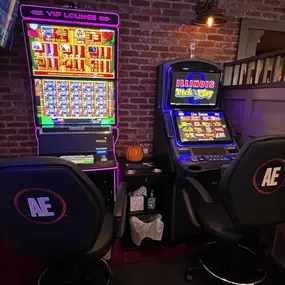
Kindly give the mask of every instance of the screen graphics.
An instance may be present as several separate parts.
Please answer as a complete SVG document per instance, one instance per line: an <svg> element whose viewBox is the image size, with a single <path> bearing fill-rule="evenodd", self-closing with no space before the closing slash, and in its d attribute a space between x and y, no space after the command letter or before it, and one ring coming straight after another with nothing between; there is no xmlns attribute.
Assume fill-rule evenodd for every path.
<svg viewBox="0 0 285 285"><path fill-rule="evenodd" d="M113 81L109 81L95 80L91 81L85 80L78 80L44 79L36 78L34 81L34 86L35 94L34 101L36 113L36 117L37 125L43 127L53 127L63 125L69 126L74 125L115 125L116 121L115 84Z"/></svg>
<svg viewBox="0 0 285 285"><path fill-rule="evenodd" d="M217 105L217 96L219 85L220 77L220 73L192 72L173 72L171 79L171 89L169 99L170 106L205 106L203 107L210 106L212 107Z"/></svg>
<svg viewBox="0 0 285 285"><path fill-rule="evenodd" d="M71 26L64 26L48 24L30 23L26 23L26 29L28 42L28 46L30 53L31 68L32 76L39 77L65 77L115 79L116 61L116 34L115 30L103 28L86 28Z"/></svg>
<svg viewBox="0 0 285 285"><path fill-rule="evenodd" d="M233 142L223 113L221 112L188 112L176 111L174 114L177 128L179 136L179 141L183 144L192 143L211 142L218 143Z"/></svg>

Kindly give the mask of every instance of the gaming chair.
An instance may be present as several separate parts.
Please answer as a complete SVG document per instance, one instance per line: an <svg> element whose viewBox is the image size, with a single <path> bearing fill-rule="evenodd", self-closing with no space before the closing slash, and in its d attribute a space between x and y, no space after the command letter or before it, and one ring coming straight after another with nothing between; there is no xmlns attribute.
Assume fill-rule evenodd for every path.
<svg viewBox="0 0 285 285"><path fill-rule="evenodd" d="M200 252L197 259L201 266L213 276L229 284L257 284L266 278L266 270L263 260L252 251L240 243L245 236L253 230L257 230L269 225L276 225L285 221L285 190L284 186L285 178L285 136L272 136L254 139L245 144L232 163L222 171L220 181L217 189L205 189L201 183L190 177L186 178L183 190L184 200L191 222L210 234L215 241L205 245ZM192 274L198 267L190 263L186 272L186 279L190 282L193 278Z"/></svg>
<svg viewBox="0 0 285 285"><path fill-rule="evenodd" d="M112 274L109 265L103 258L109 251L117 235L122 236L124 229L124 216L126 204L125 187L124 182L118 191L117 201L115 207L114 215L106 210L105 204L99 191L91 180L73 163L55 157L28 157L16 159L0 161L0 186L1 190L0 209L0 224L2 232L13 244L18 251L36 258L40 259L48 264L48 268L41 276L38 284L50 284L54 285L61 284L89 284L90 280L101 278L96 272L102 268L109 283ZM92 268L98 260L97 267Z"/></svg>

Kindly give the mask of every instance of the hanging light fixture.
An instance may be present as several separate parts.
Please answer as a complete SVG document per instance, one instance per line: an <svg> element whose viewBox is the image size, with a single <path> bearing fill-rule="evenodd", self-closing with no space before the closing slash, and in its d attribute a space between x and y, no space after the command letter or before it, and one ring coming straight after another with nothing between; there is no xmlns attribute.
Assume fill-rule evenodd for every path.
<svg viewBox="0 0 285 285"><path fill-rule="evenodd" d="M196 18L193 22L193 24L202 26L206 26L210 28L216 26L220 26L226 23L227 21L224 15L219 11L218 6L218 0L199 0L201 1L197 4L196 11L198 16Z"/></svg>

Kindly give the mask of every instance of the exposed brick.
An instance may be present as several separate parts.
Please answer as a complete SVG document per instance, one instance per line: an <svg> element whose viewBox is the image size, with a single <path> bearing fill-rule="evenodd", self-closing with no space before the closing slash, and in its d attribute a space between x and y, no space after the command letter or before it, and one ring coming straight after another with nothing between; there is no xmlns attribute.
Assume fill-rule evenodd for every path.
<svg viewBox="0 0 285 285"><path fill-rule="evenodd" d="M140 0L131 0L131 5L133 6L148 7L150 6L150 1Z"/></svg>
<svg viewBox="0 0 285 285"><path fill-rule="evenodd" d="M163 11L163 15L170 16L175 16L179 17L180 15L180 10L168 9L164 9Z"/></svg>
<svg viewBox="0 0 285 285"><path fill-rule="evenodd" d="M150 46L145 44L132 44L131 47L132 45L132 49L137 50L146 50L146 51L150 49Z"/></svg>
<svg viewBox="0 0 285 285"><path fill-rule="evenodd" d="M164 32L160 31L155 31L151 33L151 36L154 37L168 37L169 36L169 32L167 31L162 31Z"/></svg>
<svg viewBox="0 0 285 285"><path fill-rule="evenodd" d="M161 45L152 45L151 47L151 51L168 51L169 50L169 46Z"/></svg>
<svg viewBox="0 0 285 285"><path fill-rule="evenodd" d="M173 52L187 52L187 47L184 47L178 46L176 47L170 47L170 51Z"/></svg>
<svg viewBox="0 0 285 285"><path fill-rule="evenodd" d="M122 56L129 56L132 57L130 56L136 57L140 54L139 53L138 51L133 51L127 50L122 52Z"/></svg>
<svg viewBox="0 0 285 285"><path fill-rule="evenodd" d="M131 32L132 35L137 36L149 36L149 30L132 29Z"/></svg>
<svg viewBox="0 0 285 285"><path fill-rule="evenodd" d="M264 2L265 4L279 6L280 5L280 1L278 0L264 0Z"/></svg>
<svg viewBox="0 0 285 285"><path fill-rule="evenodd" d="M149 21L150 20L150 16L140 15L133 15L132 18L133 21Z"/></svg>
<svg viewBox="0 0 285 285"><path fill-rule="evenodd" d="M171 6L169 2L158 1L154 1L152 4L152 7L155 8L170 8Z"/></svg>
<svg viewBox="0 0 285 285"><path fill-rule="evenodd" d="M158 22L169 23L170 21L169 17L157 17L153 16L152 19L153 22Z"/></svg>
<svg viewBox="0 0 285 285"><path fill-rule="evenodd" d="M172 3L172 8L175 9L180 10L187 9L187 11L190 7L190 4L182 3Z"/></svg>
<svg viewBox="0 0 285 285"><path fill-rule="evenodd" d="M157 15L157 16L162 14L162 10L157 8L152 8L150 9L143 9L142 14L147 15Z"/></svg>
<svg viewBox="0 0 285 285"><path fill-rule="evenodd" d="M135 72L130 72L130 77L147 78L149 77L149 76L147 72L141 72L133 71Z"/></svg>
<svg viewBox="0 0 285 285"><path fill-rule="evenodd" d="M224 40L224 36L218 35L209 35L207 36L208 40L219 41L223 41Z"/></svg>
<svg viewBox="0 0 285 285"><path fill-rule="evenodd" d="M132 21L122 20L121 19L121 23L122 27L131 28L140 28L140 23Z"/></svg>
<svg viewBox="0 0 285 285"><path fill-rule="evenodd" d="M145 51L141 52L140 53L140 57L141 57L151 58L158 57L158 52L151 51L143 52Z"/></svg>

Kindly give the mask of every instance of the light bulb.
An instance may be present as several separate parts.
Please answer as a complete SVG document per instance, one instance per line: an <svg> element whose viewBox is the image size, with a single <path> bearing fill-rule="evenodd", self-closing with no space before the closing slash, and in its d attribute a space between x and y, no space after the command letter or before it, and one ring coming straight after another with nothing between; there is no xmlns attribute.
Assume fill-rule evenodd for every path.
<svg viewBox="0 0 285 285"><path fill-rule="evenodd" d="M210 16L209 18L208 16L207 23L208 27L211 28L213 26L214 22L214 18Z"/></svg>

